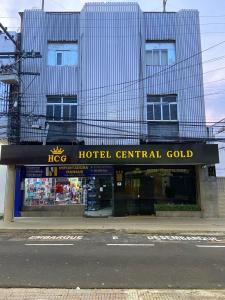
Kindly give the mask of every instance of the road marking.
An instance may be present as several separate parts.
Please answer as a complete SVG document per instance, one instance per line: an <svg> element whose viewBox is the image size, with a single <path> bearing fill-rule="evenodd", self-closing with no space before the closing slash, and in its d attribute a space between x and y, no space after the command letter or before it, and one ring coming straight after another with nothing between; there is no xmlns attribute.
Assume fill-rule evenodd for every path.
<svg viewBox="0 0 225 300"><path fill-rule="evenodd" d="M118 236L114 236L112 237L114 240L118 239Z"/></svg>
<svg viewBox="0 0 225 300"><path fill-rule="evenodd" d="M225 248L225 245L196 245L196 247L205 248Z"/></svg>
<svg viewBox="0 0 225 300"><path fill-rule="evenodd" d="M42 244L33 243L31 244L24 244L27 246L72 246L75 244L67 244L69 243L65 244L59 244L61 243L55 244L48 244L50 243L46 244L48 243Z"/></svg>
<svg viewBox="0 0 225 300"><path fill-rule="evenodd" d="M151 236L147 236L148 241L149 240L164 241L213 241L218 242L222 241L222 240L216 237L209 236L192 236L174 235L153 235Z"/></svg>
<svg viewBox="0 0 225 300"><path fill-rule="evenodd" d="M57 236L47 236L43 235L41 236L31 236L27 239L32 240L82 240L83 238L83 236L77 236L69 235L61 236L63 235Z"/></svg>
<svg viewBox="0 0 225 300"><path fill-rule="evenodd" d="M124 243L120 244L107 244L107 246L154 246L154 244L127 244Z"/></svg>

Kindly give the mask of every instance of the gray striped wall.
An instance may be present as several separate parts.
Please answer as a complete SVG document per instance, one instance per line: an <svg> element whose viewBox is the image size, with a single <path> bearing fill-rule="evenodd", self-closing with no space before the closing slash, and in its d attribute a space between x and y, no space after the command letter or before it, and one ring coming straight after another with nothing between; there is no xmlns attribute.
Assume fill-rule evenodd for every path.
<svg viewBox="0 0 225 300"><path fill-rule="evenodd" d="M6 142L8 134L7 130L8 124L8 104L10 92L10 85L4 83L0 81L0 133L0 141L2 142ZM9 40L5 34L0 34L0 52L11 52L15 51L15 45L11 42L13 41ZM6 58L2 58L0 55L0 67L8 64L12 64L13 62L12 58L10 59ZM10 35L16 40L16 32L10 31Z"/></svg>
<svg viewBox="0 0 225 300"><path fill-rule="evenodd" d="M145 83L145 94L177 94L178 108L178 118L180 123L179 130L181 137L206 137L206 127L201 125L196 127L188 125L191 122L204 122L205 118L204 97L202 71L202 61L201 54L195 55L201 51L200 32L198 11L194 10L182 10L177 13L144 13L145 27L145 36L147 40L175 40L176 44L176 61L177 63L175 67L170 67L146 66L146 77L148 78Z"/></svg>
<svg viewBox="0 0 225 300"><path fill-rule="evenodd" d="M42 142L44 130L37 140L39 130L30 129L32 125L39 124L44 128L45 118L32 118L32 114L46 115L46 95L53 94L78 95L78 118L83 120L78 125L78 136L85 139L85 144L138 144L140 138L145 137L147 133L147 126L139 121L146 121L146 94L163 94L174 93L178 95L179 131L181 137L192 137L196 138L206 136L205 126L194 127L185 125L184 122L205 122L201 55L194 55L201 50L198 12L194 10L182 10L177 13L142 13L137 3L87 3L80 13L48 13L38 10L28 10L23 13L22 34L22 49L26 51L41 51L42 59L26 59L22 64L23 71L31 71L40 72L42 76L23 76L22 93L22 110L23 114L21 140ZM151 66L145 67L145 57L144 46L145 40L175 40L177 65L172 68ZM47 66L47 41L74 41L79 42L79 62L78 66L57 67ZM194 54L193 58L187 59ZM105 120L100 122L95 120Z"/></svg>
<svg viewBox="0 0 225 300"><path fill-rule="evenodd" d="M141 42L140 38L141 32L141 20L142 14L137 4L119 4L115 5L109 3L107 6L86 4L81 12L81 38L80 42L81 46L81 74L82 90L86 90L81 95L82 102L81 109L81 114L84 118L110 120L115 122L89 122L89 126L85 125L81 126L81 131L90 136L96 136L96 138L90 139L86 139L86 142L92 144L136 144L139 142L140 126L136 121L140 120L139 86L138 81L140 77L139 72L141 65L141 58L140 54ZM122 82L132 82L124 85L117 85ZM97 87L106 87L103 88L92 90ZM120 123L125 120L130 123ZM122 135L124 139L118 138ZM113 138L107 137L113 135Z"/></svg>
<svg viewBox="0 0 225 300"><path fill-rule="evenodd" d="M76 95L78 92L78 82L79 66L67 66L53 67L47 65L47 51L48 41L75 41L79 40L79 13L47 13L40 10L28 10L23 13L22 32L22 50L29 51L33 50L41 52L42 58L38 59L27 59L22 62L22 71L40 72L40 76L23 76L22 81L22 100L21 98L22 108L21 112L23 117L21 123L21 141L35 141L42 142L45 131L45 118L35 118L34 116L39 115L44 116L46 113L46 95ZM32 125L38 125L42 126L42 130L38 129L32 129Z"/></svg>

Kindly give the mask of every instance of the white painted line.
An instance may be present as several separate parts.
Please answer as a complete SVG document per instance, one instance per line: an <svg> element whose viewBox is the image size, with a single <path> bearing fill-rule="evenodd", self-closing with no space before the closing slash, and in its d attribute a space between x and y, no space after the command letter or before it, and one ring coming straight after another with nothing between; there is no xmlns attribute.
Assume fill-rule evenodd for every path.
<svg viewBox="0 0 225 300"><path fill-rule="evenodd" d="M107 246L154 246L154 244L128 244L122 243L124 244L107 244Z"/></svg>
<svg viewBox="0 0 225 300"><path fill-rule="evenodd" d="M218 242L222 240L217 237L209 236L191 236L173 235L150 235L146 237L148 238L147 239L152 241L156 240L157 241L213 241Z"/></svg>
<svg viewBox="0 0 225 300"><path fill-rule="evenodd" d="M118 239L118 236L114 236L112 237L114 240Z"/></svg>
<svg viewBox="0 0 225 300"><path fill-rule="evenodd" d="M196 247L203 248L225 248L225 245L196 245Z"/></svg>
<svg viewBox="0 0 225 300"><path fill-rule="evenodd" d="M69 243L63 244L60 243L56 244L48 244L50 243L46 244L48 243L40 244L33 243L31 244L24 244L27 246L72 246L75 244L67 244Z"/></svg>
<svg viewBox="0 0 225 300"><path fill-rule="evenodd" d="M63 236L62 235L58 236L49 236L45 235L47 236L31 236L27 239L32 240L82 240L83 238L83 236L72 235L71 237L71 235L67 235Z"/></svg>

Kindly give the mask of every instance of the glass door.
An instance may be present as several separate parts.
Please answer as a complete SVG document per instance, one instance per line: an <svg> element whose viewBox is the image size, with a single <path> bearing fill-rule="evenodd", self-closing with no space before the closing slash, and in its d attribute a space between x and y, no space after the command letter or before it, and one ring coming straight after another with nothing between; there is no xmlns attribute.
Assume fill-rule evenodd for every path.
<svg viewBox="0 0 225 300"><path fill-rule="evenodd" d="M106 217L112 215L113 190L113 178L110 176L106 176L102 177L100 176L98 177L94 177L86 178L86 182L85 189L87 194L86 209L86 213L84 213L88 216L99 217Z"/></svg>

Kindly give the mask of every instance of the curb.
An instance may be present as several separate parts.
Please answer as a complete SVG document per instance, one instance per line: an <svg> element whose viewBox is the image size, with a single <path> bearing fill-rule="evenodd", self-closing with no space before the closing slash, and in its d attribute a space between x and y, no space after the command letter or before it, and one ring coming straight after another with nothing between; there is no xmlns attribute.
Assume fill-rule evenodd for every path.
<svg viewBox="0 0 225 300"><path fill-rule="evenodd" d="M8 228L4 229L0 229L0 234L12 233L19 234L25 234L38 233L38 235L43 234L51 233L52 234L58 234L62 233L64 234L68 233L85 234L91 234L89 233L98 234L113 234L111 233L118 234L143 234L160 235L158 234L167 235L197 235L212 236L210 235L217 236L225 236L225 231L199 231L171 230L147 230L145 229L141 230L119 229L120 230L112 229L58 229L54 229L38 228L30 229L32 228L27 229Z"/></svg>

